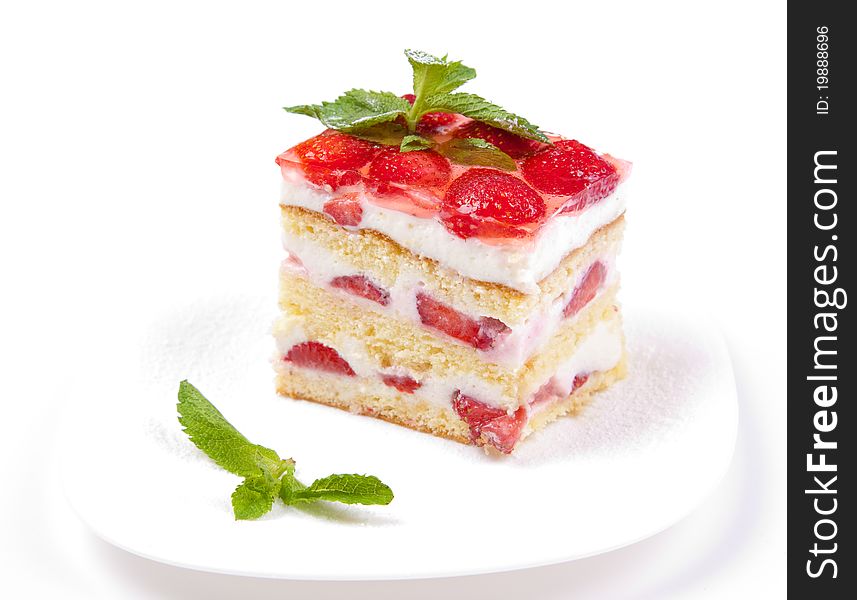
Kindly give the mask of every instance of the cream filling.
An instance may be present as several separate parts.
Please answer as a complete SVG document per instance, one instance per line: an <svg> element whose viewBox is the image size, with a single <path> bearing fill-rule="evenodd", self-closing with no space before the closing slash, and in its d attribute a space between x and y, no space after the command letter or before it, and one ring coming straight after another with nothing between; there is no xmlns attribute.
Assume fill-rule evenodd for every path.
<svg viewBox="0 0 857 600"><path fill-rule="evenodd" d="M571 393L574 377L579 374L585 374L612 369L622 359L623 343L620 323L618 319L607 322L600 322L577 347L574 353L563 362L552 377L558 390L558 396L565 398ZM451 409L451 401L454 393L458 391L479 401L492 406L519 406L518 399L505 397L501 387L490 382L462 374L448 377L427 377L421 381L421 387L415 391L415 397L446 409ZM358 377L380 380L380 373L415 376L396 368L379 370L366 353L363 343L359 338L345 337L335 343L334 349L348 362ZM275 323L274 332L278 353L274 363L279 364L292 346L309 340L300 325L286 317Z"/></svg>
<svg viewBox="0 0 857 600"><path fill-rule="evenodd" d="M362 273L353 265L342 257L310 239L284 236L283 243L290 256L283 263L283 269L308 278L315 285L336 294L343 294L363 307L387 316L394 315L408 322L423 326L416 307L416 292L423 290L439 301L450 304L437 289L425 283L416 269L405 269L400 272L393 286L385 288L391 297L387 306L330 286L330 281L336 277L362 274L372 279L371 273ZM488 361L511 368L519 367L543 347L564 322L574 320L578 316L562 317L563 310L587 269L581 269L568 291L552 301L547 300L540 306L523 322L515 324L505 323L511 330L498 338L493 348L479 353ZM606 266L607 274L598 294L613 285L618 278L613 255L596 258ZM490 315L468 315L471 319ZM462 344L460 340L445 336L449 340Z"/></svg>
<svg viewBox="0 0 857 600"><path fill-rule="evenodd" d="M372 229L384 234L415 254L436 260L442 265L468 278L502 284L525 293L538 293L538 283L553 271L568 253L584 245L595 231L619 217L625 211L627 183L623 183L610 195L580 213L556 216L549 220L530 245L514 246L491 245L474 238L463 239L449 233L439 220L432 218L420 218L370 202L363 191L357 195L364 213L359 228ZM308 185L298 171L284 171L280 204L288 206L297 206L323 213L323 205L336 194Z"/></svg>

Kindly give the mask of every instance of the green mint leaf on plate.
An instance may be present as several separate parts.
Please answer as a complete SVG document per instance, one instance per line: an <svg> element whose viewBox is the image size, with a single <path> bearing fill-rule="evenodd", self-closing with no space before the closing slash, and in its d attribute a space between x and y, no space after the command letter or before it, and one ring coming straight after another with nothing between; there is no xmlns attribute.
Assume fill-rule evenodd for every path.
<svg viewBox="0 0 857 600"><path fill-rule="evenodd" d="M357 89L352 89L331 102L323 102L319 105L301 105L283 108L288 112L310 116L318 119L329 128L349 132L358 131L380 123L388 122L406 114L410 110L411 106L407 100L389 92L380 92Z"/></svg>
<svg viewBox="0 0 857 600"><path fill-rule="evenodd" d="M377 478L373 476L350 474L339 474L328 476L314 481L310 486L300 489L291 491L292 502L310 502L318 500L324 500L350 504L383 505L389 504L393 499L393 493L391 489Z"/></svg>
<svg viewBox="0 0 857 600"><path fill-rule="evenodd" d="M279 470L281 461L276 452L268 448L251 443L227 421L219 411L191 384L186 381L181 381L178 394L178 403L179 421L194 444L220 466L231 473L246 477L258 474L262 471L260 464L275 474Z"/></svg>
<svg viewBox="0 0 857 600"><path fill-rule="evenodd" d="M515 161L507 154L492 144L479 138L454 138L436 147L437 152L443 155L456 164L491 167L512 172L518 168Z"/></svg>
<svg viewBox="0 0 857 600"><path fill-rule="evenodd" d="M287 473L280 479L280 486L278 492L280 499L287 505L292 505L300 503L302 500L295 495L307 487L295 478L293 473Z"/></svg>
<svg viewBox="0 0 857 600"><path fill-rule="evenodd" d="M475 94L461 93L441 94L432 96L426 100L426 112L436 112L440 111L457 113L505 130L522 137L536 140L546 143L550 143L549 139L533 124L522 117L515 115Z"/></svg>
<svg viewBox="0 0 857 600"><path fill-rule="evenodd" d="M194 444L220 466L230 472L245 477L232 494L233 514L237 520L255 519L270 511L277 496L287 505L323 500L355 504L388 504L393 498L391 489L374 476L354 475L334 475L318 480L308 487L295 478L295 461L291 459L280 459L275 451L251 442L231 425L214 405L210 403L196 387L186 381L181 381L178 394L178 420Z"/></svg>
<svg viewBox="0 0 857 600"><path fill-rule="evenodd" d="M235 490L232 495L232 503L235 520L246 520L258 518L270 511L280 486L278 481L267 473L246 478Z"/></svg>
<svg viewBox="0 0 857 600"><path fill-rule="evenodd" d="M433 142L430 140L418 135L410 134L412 135L406 135L402 140L400 146L400 152L406 152L424 150L433 146Z"/></svg>

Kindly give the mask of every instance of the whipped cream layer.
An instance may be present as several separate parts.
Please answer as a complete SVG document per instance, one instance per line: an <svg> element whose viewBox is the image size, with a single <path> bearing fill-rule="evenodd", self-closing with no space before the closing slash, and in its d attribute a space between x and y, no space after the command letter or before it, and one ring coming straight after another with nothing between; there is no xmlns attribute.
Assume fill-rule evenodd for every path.
<svg viewBox="0 0 857 600"><path fill-rule="evenodd" d="M386 306L330 285L335 278L362 275L372 279L372 273L362 273L342 257L307 238L284 236L283 243L289 256L281 265L285 272L306 278L314 285L383 315L395 317L424 328L417 308L416 293L427 293L438 301L451 304L441 291L424 282L417 270L407 269L400 271L393 285L383 289L389 296ZM580 270L566 292L553 299L547 298L521 323L504 323L509 329L496 338L491 348L478 351L485 360L510 368L517 368L523 365L546 344L562 325L577 320L579 313L565 317L563 313L578 285L587 272L586 268ZM618 273L615 267L615 255L595 256L592 263L601 262L606 270L605 278L591 302L618 282ZM473 319L491 315L461 313ZM450 341L460 344L464 342L434 331Z"/></svg>
<svg viewBox="0 0 857 600"><path fill-rule="evenodd" d="M550 386L553 400L558 401L568 396L574 389L574 380L578 376L611 369L620 363L624 351L623 338L618 320L599 323L585 339L580 342L574 352L539 389ZM453 394L460 392L488 405L497 407L514 405L516 409L520 403L517 399L505 398L501 387L481 379L462 375L454 377L416 377L420 386L414 393L414 397L451 411ZM346 336L333 347L349 365L358 377L379 380L382 375L391 375L415 377L413 373L408 373L396 368L379 369L366 354L363 340ZM277 366L285 365L283 358L293 346L310 340L299 325L286 318L275 323L274 332L277 345L277 354L273 359ZM547 403L541 402L533 408L529 405L538 397L538 392L521 404L529 410L542 410ZM349 377L345 375L329 373L329 377Z"/></svg>
<svg viewBox="0 0 857 600"><path fill-rule="evenodd" d="M475 238L464 239L450 233L440 221L430 217L419 217L372 202L364 190L356 194L363 212L359 228L378 231L418 256L429 258L467 278L504 285L527 294L538 293L538 283L552 272L567 254L584 245L594 232L618 218L625 212L627 183L621 183L611 194L580 212L556 215L545 224L531 242L519 245L492 245ZM280 205L296 206L322 213L324 204L338 195L323 188L309 185L297 170L284 171Z"/></svg>

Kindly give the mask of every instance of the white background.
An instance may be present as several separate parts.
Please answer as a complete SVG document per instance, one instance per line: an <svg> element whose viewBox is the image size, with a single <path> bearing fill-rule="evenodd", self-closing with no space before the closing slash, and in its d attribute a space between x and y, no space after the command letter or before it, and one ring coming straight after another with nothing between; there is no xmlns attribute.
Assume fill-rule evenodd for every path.
<svg viewBox="0 0 857 600"><path fill-rule="evenodd" d="M3 286L0 330L3 414L0 509L0 590L15 597L231 598L235 597L470 598L666 598L779 597L785 593L785 9L774 2L663 3L641 2L328 2L226 3L31 3L0 7L0 253ZM407 46L462 59L480 73L468 88L542 125L636 163L623 264L625 285L669 303L695 302L721 327L732 353L741 404L741 423L735 461L724 483L698 511L668 531L635 546L574 563L498 575L417 582L336 584L265 581L185 571L136 558L99 541L74 517L58 486L60 409L69 384L98 386L97 337L89 334L95 321L117 325L145 312L149 299L189 298L213 285L241 289L242 265L230 261L230 233L269 213L271 228L259 232L257 244L270 250L273 277L278 256L275 154L318 130L312 120L283 113L279 106L329 99L355 85L406 93L410 74L401 50ZM118 503L132 490L115 490Z"/></svg>

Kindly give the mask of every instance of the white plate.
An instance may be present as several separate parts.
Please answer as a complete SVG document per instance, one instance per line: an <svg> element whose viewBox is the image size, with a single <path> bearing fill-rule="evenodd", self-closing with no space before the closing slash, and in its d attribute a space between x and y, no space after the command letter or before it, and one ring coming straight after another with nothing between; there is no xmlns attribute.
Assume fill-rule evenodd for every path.
<svg viewBox="0 0 857 600"><path fill-rule="evenodd" d="M64 477L67 494L83 519L105 540L136 554L167 563L211 571L295 579L383 579L446 576L507 570L570 560L614 549L653 535L678 521L702 501L724 474L732 455L737 423L737 402L729 357L720 336L697 317L626 307L630 376L597 399L581 416L561 420L525 441L512 457L492 458L477 449L319 405L276 397L272 384L269 300L220 296L167 311L130 336L140 355L119 351L98 358L102 380L71 396L66 427ZM329 504L298 510L278 506L258 522L234 522L229 497L239 479L217 468L186 439L175 418L177 383L185 377L198 386L249 439L297 459L298 475L306 481L335 472L374 473L393 488L396 499L387 507L351 507ZM105 348L128 348L128 330L121 335Z"/></svg>

